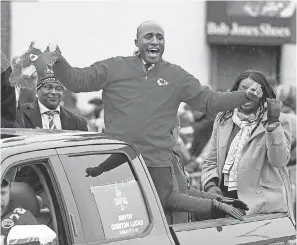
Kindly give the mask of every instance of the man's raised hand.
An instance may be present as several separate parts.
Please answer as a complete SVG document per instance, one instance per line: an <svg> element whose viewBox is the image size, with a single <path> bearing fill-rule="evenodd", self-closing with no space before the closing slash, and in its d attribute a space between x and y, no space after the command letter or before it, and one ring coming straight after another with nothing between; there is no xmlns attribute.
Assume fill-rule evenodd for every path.
<svg viewBox="0 0 297 245"><path fill-rule="evenodd" d="M46 68L47 65L52 64L58 61L61 57L61 52L58 46L53 44L49 44L44 53L40 54L36 60L33 63L36 69L38 74L42 74Z"/></svg>
<svg viewBox="0 0 297 245"><path fill-rule="evenodd" d="M251 101L255 101L257 100L263 96L263 92L261 86L261 85L256 82L252 84L245 92L247 98Z"/></svg>

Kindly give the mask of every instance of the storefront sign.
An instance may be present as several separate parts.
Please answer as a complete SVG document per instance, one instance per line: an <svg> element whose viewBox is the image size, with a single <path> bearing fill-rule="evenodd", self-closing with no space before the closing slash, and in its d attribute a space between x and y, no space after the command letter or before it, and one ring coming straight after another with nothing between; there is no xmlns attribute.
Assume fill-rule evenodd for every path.
<svg viewBox="0 0 297 245"><path fill-rule="evenodd" d="M143 233L148 226L149 222L149 219L145 204L138 184L135 180L131 180L124 183L120 183L103 186L92 187L91 191L95 199L100 215L106 239L118 238L120 237L137 235Z"/></svg>
<svg viewBox="0 0 297 245"><path fill-rule="evenodd" d="M280 45L286 43L296 43L296 13L295 2L291 3L288 1L279 1L280 4L276 5L278 1L269 2L271 1L235 1L233 2L229 1L215 2L209 1L207 4L207 21L206 25L207 39L208 43L227 44L248 44L255 45L260 44Z"/></svg>

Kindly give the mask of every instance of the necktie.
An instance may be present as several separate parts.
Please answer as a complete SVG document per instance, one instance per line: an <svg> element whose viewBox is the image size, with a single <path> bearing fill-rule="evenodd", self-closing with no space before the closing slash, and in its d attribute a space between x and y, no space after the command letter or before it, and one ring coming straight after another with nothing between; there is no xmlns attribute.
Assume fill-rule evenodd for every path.
<svg viewBox="0 0 297 245"><path fill-rule="evenodd" d="M44 113L47 114L49 119L49 129L57 129L55 124L54 123L54 118L55 114L59 114L60 113L56 110L52 111L48 111Z"/></svg>
<svg viewBox="0 0 297 245"><path fill-rule="evenodd" d="M151 66L151 64L144 64L144 66L146 70L147 72Z"/></svg>

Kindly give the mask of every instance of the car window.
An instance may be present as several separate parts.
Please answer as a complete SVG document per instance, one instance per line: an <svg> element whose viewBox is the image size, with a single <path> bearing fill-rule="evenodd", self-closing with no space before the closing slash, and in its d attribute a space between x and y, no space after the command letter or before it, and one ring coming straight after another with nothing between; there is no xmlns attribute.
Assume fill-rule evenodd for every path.
<svg viewBox="0 0 297 245"><path fill-rule="evenodd" d="M142 234L149 227L149 217L146 205L140 187L138 180L134 174L129 161L125 154L116 154L98 154L75 156L70 156L65 158L61 158L70 182L78 207L83 224L86 242L93 242L99 239L114 239L134 236ZM97 171L97 176L86 176L86 170L95 167L92 171ZM102 224L97 224L100 219ZM99 171L100 169L105 171Z"/></svg>
<svg viewBox="0 0 297 245"><path fill-rule="evenodd" d="M66 235L69 231L69 227L65 226L66 222L62 212L63 206L61 200L56 196L60 196L57 188L53 188L53 180L50 176L49 159L45 159L37 162L25 161L14 167L9 168L5 174L4 178L10 181L10 208L18 207L23 208L31 213L38 224L47 226L57 233L57 239L60 245L69 244L69 241Z"/></svg>

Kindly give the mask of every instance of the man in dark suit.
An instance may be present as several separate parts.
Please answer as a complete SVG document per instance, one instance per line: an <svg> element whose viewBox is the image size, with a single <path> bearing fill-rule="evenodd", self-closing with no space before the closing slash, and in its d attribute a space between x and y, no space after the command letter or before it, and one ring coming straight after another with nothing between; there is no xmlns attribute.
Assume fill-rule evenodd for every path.
<svg viewBox="0 0 297 245"><path fill-rule="evenodd" d="M64 87L60 82L54 75L52 71L50 65L42 75L38 74L37 89L37 98L35 102L22 105L21 108L24 124L25 128L35 128L52 129L69 130L73 130L88 131L87 123L85 119L76 115L69 111L59 105L62 96L64 92Z"/></svg>

